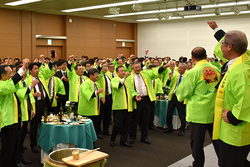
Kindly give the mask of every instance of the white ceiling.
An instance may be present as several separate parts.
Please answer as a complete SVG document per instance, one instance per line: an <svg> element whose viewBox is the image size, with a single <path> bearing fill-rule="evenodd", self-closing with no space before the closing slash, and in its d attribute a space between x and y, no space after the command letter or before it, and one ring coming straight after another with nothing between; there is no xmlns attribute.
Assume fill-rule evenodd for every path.
<svg viewBox="0 0 250 167"><path fill-rule="evenodd" d="M202 11L183 11L184 6L186 5L188 0L161 0L154 2L142 3L142 10L139 12L146 11L158 11L152 14L137 15L118 17L106 18L105 15L110 15L108 12L108 8L95 9L91 10L81 11L69 13L63 12L61 10L86 7L106 4L119 3L117 2L131 1L129 0L117 0L113 1L109 0L44 0L37 2L16 6L9 6L4 4L6 3L15 1L17 0L0 0L0 7L4 8L22 10L32 11L40 13L54 14L59 15L67 15L87 17L103 19L112 20L123 22L135 23L142 19L149 19L156 18L157 12L168 9L173 9L180 8L183 9L177 12L183 16L196 15L200 15L205 14L214 13L214 8L204 9L203 7ZM194 3L198 3L200 6L211 5L211 1L217 1L217 4L221 4L225 3L236 2L235 0L193 0ZM131 13L135 13L139 11L133 11L131 7L133 5L127 5L125 6L117 6L117 8L120 8L120 14ZM250 9L245 5L236 5L242 11L246 11L250 12ZM232 12L231 9L232 6L228 7L224 7L220 8L222 13L228 12ZM170 16L176 12L162 12ZM238 3L247 1L243 1L237 0ZM213 16L216 17L224 17L222 16ZM178 19L181 21L183 18Z"/></svg>

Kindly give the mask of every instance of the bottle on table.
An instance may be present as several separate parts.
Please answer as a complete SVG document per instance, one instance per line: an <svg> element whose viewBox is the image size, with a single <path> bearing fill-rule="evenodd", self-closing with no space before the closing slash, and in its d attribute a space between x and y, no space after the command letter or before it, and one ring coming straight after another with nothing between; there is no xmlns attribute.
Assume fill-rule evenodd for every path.
<svg viewBox="0 0 250 167"><path fill-rule="evenodd" d="M45 123L49 122L48 118L48 114L47 107L45 107L44 114L44 121Z"/></svg>
<svg viewBox="0 0 250 167"><path fill-rule="evenodd" d="M60 122L62 122L63 111L63 107L61 103L59 114L58 114Z"/></svg>

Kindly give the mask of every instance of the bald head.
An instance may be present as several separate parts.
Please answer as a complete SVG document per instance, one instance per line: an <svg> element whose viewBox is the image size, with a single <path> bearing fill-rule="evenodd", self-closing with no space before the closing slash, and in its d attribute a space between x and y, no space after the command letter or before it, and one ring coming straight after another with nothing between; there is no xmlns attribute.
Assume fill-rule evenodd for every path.
<svg viewBox="0 0 250 167"><path fill-rule="evenodd" d="M196 59L194 60L199 61L203 59L206 59L206 50L202 47L197 47L193 49L191 53L193 59Z"/></svg>
<svg viewBox="0 0 250 167"><path fill-rule="evenodd" d="M248 44L248 41L246 36L244 32L239 31L235 30L231 31L230 31L225 34L224 42L227 43L231 43L233 47L233 50L237 53L241 55L242 54L246 52Z"/></svg>

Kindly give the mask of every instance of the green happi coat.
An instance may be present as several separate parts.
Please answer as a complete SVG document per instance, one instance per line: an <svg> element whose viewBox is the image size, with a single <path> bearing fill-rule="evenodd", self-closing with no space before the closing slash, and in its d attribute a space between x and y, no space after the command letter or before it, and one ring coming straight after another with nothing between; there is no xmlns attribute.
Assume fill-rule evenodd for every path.
<svg viewBox="0 0 250 167"><path fill-rule="evenodd" d="M176 89L176 95L178 99L178 101L182 101L186 99L187 99L187 113L186 120L189 122L205 124L211 123L213 122L215 101L216 93L214 92L216 84L217 84L220 79L220 73L218 68L210 64L204 59L200 61L199 61L194 68L188 71L183 79ZM210 70L214 72L213 76L207 75L207 71L209 72Z"/></svg>
<svg viewBox="0 0 250 167"><path fill-rule="evenodd" d="M21 90L23 91L17 91L17 94L19 98L21 105L22 117L22 121L28 121L32 119L32 111L29 116L28 109L28 105L27 101L28 95L30 99L30 105L34 104L32 105L34 105L35 101L35 99L32 94L31 91L29 94L22 98L23 94L24 96L26 92L27 91L27 87L23 87L22 81L20 81L18 82L19 88L26 88L26 89Z"/></svg>
<svg viewBox="0 0 250 167"><path fill-rule="evenodd" d="M244 121L235 126L230 123L226 123L221 117L221 112L220 115L220 126L215 128L219 128L219 139L228 144L235 146L244 146L250 144L250 111L249 113L250 105L249 101L250 97L250 57L245 53L239 57L234 63L239 59L243 60L238 64L235 67L231 68L234 64L229 68L224 88L224 95L222 108L224 108L232 112L233 116L240 120ZM217 94L221 92L219 87ZM226 73L224 77L225 79ZM223 80L220 85L221 86ZM216 103L217 105L217 98Z"/></svg>
<svg viewBox="0 0 250 167"><path fill-rule="evenodd" d="M98 81L97 79L96 83L97 83L101 86L99 87L103 89L103 96L105 99L106 89L106 84L104 74L101 70L99 73Z"/></svg>
<svg viewBox="0 0 250 167"><path fill-rule="evenodd" d="M122 85L119 89L119 86L121 79L122 78L116 77L114 78L113 78L111 82L112 92L112 100L113 98L112 110L123 110L125 109L129 111L127 112L132 112L133 110L133 105L132 100L133 102L133 97L137 95L137 94L134 89L130 90L130 88L127 82L127 80L125 80L124 85ZM125 89L126 86L126 91Z"/></svg>
<svg viewBox="0 0 250 167"><path fill-rule="evenodd" d="M160 94L164 94L162 87L163 87L162 84L161 80L158 78L156 79L154 79L154 89L155 95Z"/></svg>
<svg viewBox="0 0 250 167"><path fill-rule="evenodd" d="M72 65L70 71L67 67L67 73L69 81L69 101L74 102L78 102L79 94L80 81L80 77L76 74L74 69ZM84 79L84 81L83 82L87 80L88 78L86 76L82 75Z"/></svg>
<svg viewBox="0 0 250 167"><path fill-rule="evenodd" d="M180 76L179 72L177 73L175 73L171 79L171 81L169 85L170 89L168 97L168 99L170 102L174 93L175 88L178 82L179 76ZM184 77L185 76L183 76L182 81Z"/></svg>
<svg viewBox="0 0 250 167"><path fill-rule="evenodd" d="M57 94L64 95L66 94L65 91L64 85L60 78L53 76L51 77L53 80L53 87L54 85L53 90L54 88L53 93L53 99L51 99L52 105L51 103L51 107L57 107L57 101L56 96ZM49 84L50 78L47 80L47 84L49 87Z"/></svg>
<svg viewBox="0 0 250 167"><path fill-rule="evenodd" d="M12 79L10 79L6 81L0 81L0 131L3 127L8 126L17 123L18 123L18 103L16 98L14 94L19 88L18 84L14 85L14 83ZM27 92L27 87L25 90L23 89L18 91L26 92L25 91L26 90ZM25 93L22 96L24 99Z"/></svg>
<svg viewBox="0 0 250 167"><path fill-rule="evenodd" d="M94 86L91 80L89 79L88 78L85 82L84 81L80 87L80 93L78 105L78 114L81 115L86 116L90 116L99 115L100 113L100 109L99 111L101 101L100 100L103 96L103 94L101 92L99 95L99 100L97 103L97 98L92 96L95 91ZM96 85L98 90L100 87L100 86L97 82Z"/></svg>

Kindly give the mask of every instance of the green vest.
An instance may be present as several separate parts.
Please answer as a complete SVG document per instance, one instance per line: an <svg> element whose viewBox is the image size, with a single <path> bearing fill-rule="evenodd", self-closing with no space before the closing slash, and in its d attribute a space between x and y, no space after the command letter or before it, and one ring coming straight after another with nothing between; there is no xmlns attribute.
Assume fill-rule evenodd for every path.
<svg viewBox="0 0 250 167"><path fill-rule="evenodd" d="M228 144L235 146L244 146L250 144L250 103L249 104L250 96L250 84L249 86L250 80L250 60L249 57L246 61L234 67L230 72L226 81L224 93L223 108L227 109L232 112L233 115L238 119L244 121L235 126L230 123L226 123L222 118L221 120L219 135L219 139Z"/></svg>
<svg viewBox="0 0 250 167"><path fill-rule="evenodd" d="M53 91L53 99L51 99L52 102L51 107L57 107L57 101L56 96L57 94L64 95L66 94L65 91L64 85L60 78L53 76L52 76L54 84ZM50 78L47 80L47 84L49 84Z"/></svg>
<svg viewBox="0 0 250 167"><path fill-rule="evenodd" d="M214 92L216 84L217 84L220 79L220 73L218 69L214 66L210 64L204 59L200 61L199 61L194 68L188 71L185 75L185 76L181 82L178 86L176 91L176 95L178 99L178 101L182 101L186 99L187 97L187 113L186 120L189 122L206 124L211 123L213 122L214 112L216 93ZM207 75L210 70L214 73L211 75Z"/></svg>
<svg viewBox="0 0 250 167"><path fill-rule="evenodd" d="M154 87L155 95L160 94L164 94L162 87L162 83L160 79L158 78L156 79L154 79Z"/></svg>
<svg viewBox="0 0 250 167"><path fill-rule="evenodd" d="M99 73L98 81L97 79L96 83L97 83L101 86L99 87L103 89L103 96L105 99L106 88L106 84L104 74L101 70Z"/></svg>
<svg viewBox="0 0 250 167"><path fill-rule="evenodd" d="M20 82L18 83L20 88L26 88L26 89L21 90L23 91L17 91L17 94L21 104L22 117L22 121L28 121L32 119L32 111L30 116L29 114L28 111L28 105L27 100L28 96L29 96L31 105L34 103L35 103L35 99L32 94L33 93L28 93L30 94L26 95L25 94L27 90L27 87L23 87L22 81L18 81Z"/></svg>
<svg viewBox="0 0 250 167"><path fill-rule="evenodd" d="M89 79L88 78L85 82L84 81L80 87L80 93L78 105L78 114L81 115L86 116L90 116L99 115L100 113L100 111L99 110L101 101L100 100L103 96L101 92L99 95L99 100L97 103L97 98L95 97L92 98L92 96L95 91L94 86L91 80ZM100 86L97 82L96 85L98 90L100 87Z"/></svg>
<svg viewBox="0 0 250 167"><path fill-rule="evenodd" d="M67 73L69 81L69 101L74 102L78 102L79 94L79 88L80 80L79 76L75 73L75 71L73 67L72 66L70 71L67 67ZM86 76L82 75L84 79L85 82L88 78Z"/></svg>
<svg viewBox="0 0 250 167"><path fill-rule="evenodd" d="M113 78L111 83L112 91L112 100L113 98L112 110L120 110L127 109L129 113L133 111L133 105L132 100L133 102L133 97L137 95L138 94L134 91L136 90L130 90L130 86L129 88L127 81L124 82L125 85L122 85L119 89L119 86L121 79L122 78L116 77L114 78ZM125 88L126 86L126 90Z"/></svg>

